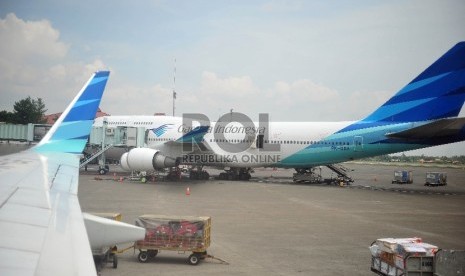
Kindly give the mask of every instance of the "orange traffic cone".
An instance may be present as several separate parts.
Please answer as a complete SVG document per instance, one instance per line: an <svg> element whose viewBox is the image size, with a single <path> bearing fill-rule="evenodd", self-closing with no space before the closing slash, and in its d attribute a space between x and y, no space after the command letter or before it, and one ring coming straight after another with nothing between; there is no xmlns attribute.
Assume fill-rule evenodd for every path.
<svg viewBox="0 0 465 276"><path fill-rule="evenodd" d="M186 189L186 195L190 195L190 189L188 186Z"/></svg>

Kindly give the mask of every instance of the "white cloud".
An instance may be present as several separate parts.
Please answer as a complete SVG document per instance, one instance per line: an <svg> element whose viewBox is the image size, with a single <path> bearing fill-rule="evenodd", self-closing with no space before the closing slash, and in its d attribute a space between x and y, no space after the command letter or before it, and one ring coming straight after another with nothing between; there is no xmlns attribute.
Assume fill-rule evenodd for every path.
<svg viewBox="0 0 465 276"><path fill-rule="evenodd" d="M300 101L304 101L308 103L326 103L338 97L339 93L336 91L323 85L314 83L314 82L308 79L301 79L293 82L289 84L289 83L282 81L277 82L275 85L274 93L271 94L272 97L285 97L290 98L296 105ZM278 102L283 99L277 98Z"/></svg>
<svg viewBox="0 0 465 276"><path fill-rule="evenodd" d="M200 90L203 95L215 97L218 96L230 98L246 96L250 96L256 94L258 91L254 84L249 76L233 77L221 78L216 75L216 73L205 71L202 74L201 86Z"/></svg>
<svg viewBox="0 0 465 276"><path fill-rule="evenodd" d="M4 19L0 19L0 68L0 76L2 101L0 103L0 110L12 110L14 102L18 101L28 96L35 98L43 98L49 113L62 111L93 72L106 67L101 59L95 59L87 63L79 61L72 61L68 56L69 45L60 40L60 32L52 26L48 20L26 21L18 18L15 14L11 13L6 15Z"/></svg>
<svg viewBox="0 0 465 276"><path fill-rule="evenodd" d="M253 119L257 119L259 113L268 113L279 120L312 121L313 116L310 117L308 113L310 107L311 112L318 114L329 120L335 117L331 107L343 105L343 100L336 90L314 82L308 79L300 79L292 82L280 81L276 82L273 88L258 86L250 76L233 76L219 77L217 73L206 71L202 73L200 87L196 88L194 87L183 92L178 99L179 110L178 115L183 112L200 112L205 114L213 120L217 117L229 112L232 109L237 112L244 113ZM336 113L337 116L342 117L341 113Z"/></svg>
<svg viewBox="0 0 465 276"><path fill-rule="evenodd" d="M168 115L172 115L172 90L168 88L163 87L159 84L149 87L136 86L124 84L115 84L119 82L118 80L113 82L109 81L106 91L111 93L111 97L104 96L102 100L102 106L104 111L113 115L152 115L155 113L164 113Z"/></svg>
<svg viewBox="0 0 465 276"><path fill-rule="evenodd" d="M32 21L25 21L18 18L13 12L6 15L5 19L0 19L0 37L2 38L2 42L0 45L0 51L2 54L2 58L14 60L15 61L27 59L35 59L37 56L44 57L51 59L62 58L67 54L69 46L59 40L60 32L53 28L48 20Z"/></svg>

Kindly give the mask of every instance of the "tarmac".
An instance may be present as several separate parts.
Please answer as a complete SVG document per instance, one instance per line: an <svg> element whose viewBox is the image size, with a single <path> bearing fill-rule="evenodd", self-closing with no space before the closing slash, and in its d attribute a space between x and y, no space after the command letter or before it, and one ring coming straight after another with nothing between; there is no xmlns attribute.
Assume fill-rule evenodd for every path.
<svg viewBox="0 0 465 276"><path fill-rule="evenodd" d="M257 169L249 182L210 179L206 181L154 182L118 181L124 174L115 166L110 167L111 173L100 177L94 168L80 174L79 198L83 212L117 212L123 214L123 221L133 224L138 215L147 214L212 216L212 241L207 253L230 263L226 265L214 259L207 259L196 266L189 265L186 260L190 253L161 251L153 261L138 263L137 253L132 248L118 255L119 262L118 269L113 269L110 263L101 271L102 275L375 275L370 270L371 255L368 248L376 238L396 237L421 237L424 241L445 249L465 249L465 170L461 168L404 167L348 163L344 165L352 170L351 175L356 182L346 187L322 184L294 184L291 179L293 170ZM442 171L448 173L448 186L428 187L423 186L426 171ZM394 171L400 169L413 170L414 184L391 184ZM209 170L213 177L221 171ZM330 171L323 171L324 176L331 177ZM132 244L118 245L122 249ZM189 186L190 195L185 194Z"/></svg>

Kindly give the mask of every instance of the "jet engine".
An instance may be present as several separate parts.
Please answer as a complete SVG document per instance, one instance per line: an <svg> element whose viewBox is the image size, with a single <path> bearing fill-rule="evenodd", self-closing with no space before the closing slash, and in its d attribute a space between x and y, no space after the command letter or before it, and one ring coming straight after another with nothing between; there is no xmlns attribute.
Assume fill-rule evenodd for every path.
<svg viewBox="0 0 465 276"><path fill-rule="evenodd" d="M151 149L147 148L134 148L121 156L120 163L122 168L127 171L148 171L165 168L178 166L181 160L162 155L158 150Z"/></svg>

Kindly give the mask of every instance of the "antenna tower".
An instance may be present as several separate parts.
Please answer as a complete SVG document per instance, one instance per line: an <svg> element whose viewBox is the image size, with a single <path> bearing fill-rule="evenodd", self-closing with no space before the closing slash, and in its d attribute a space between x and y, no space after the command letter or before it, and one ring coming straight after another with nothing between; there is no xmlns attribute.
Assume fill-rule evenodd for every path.
<svg viewBox="0 0 465 276"><path fill-rule="evenodd" d="M175 88L176 76L176 57L174 60L174 68L173 85L173 91L172 95L173 99L173 113L172 115L174 118L175 114L175 108L176 92Z"/></svg>

